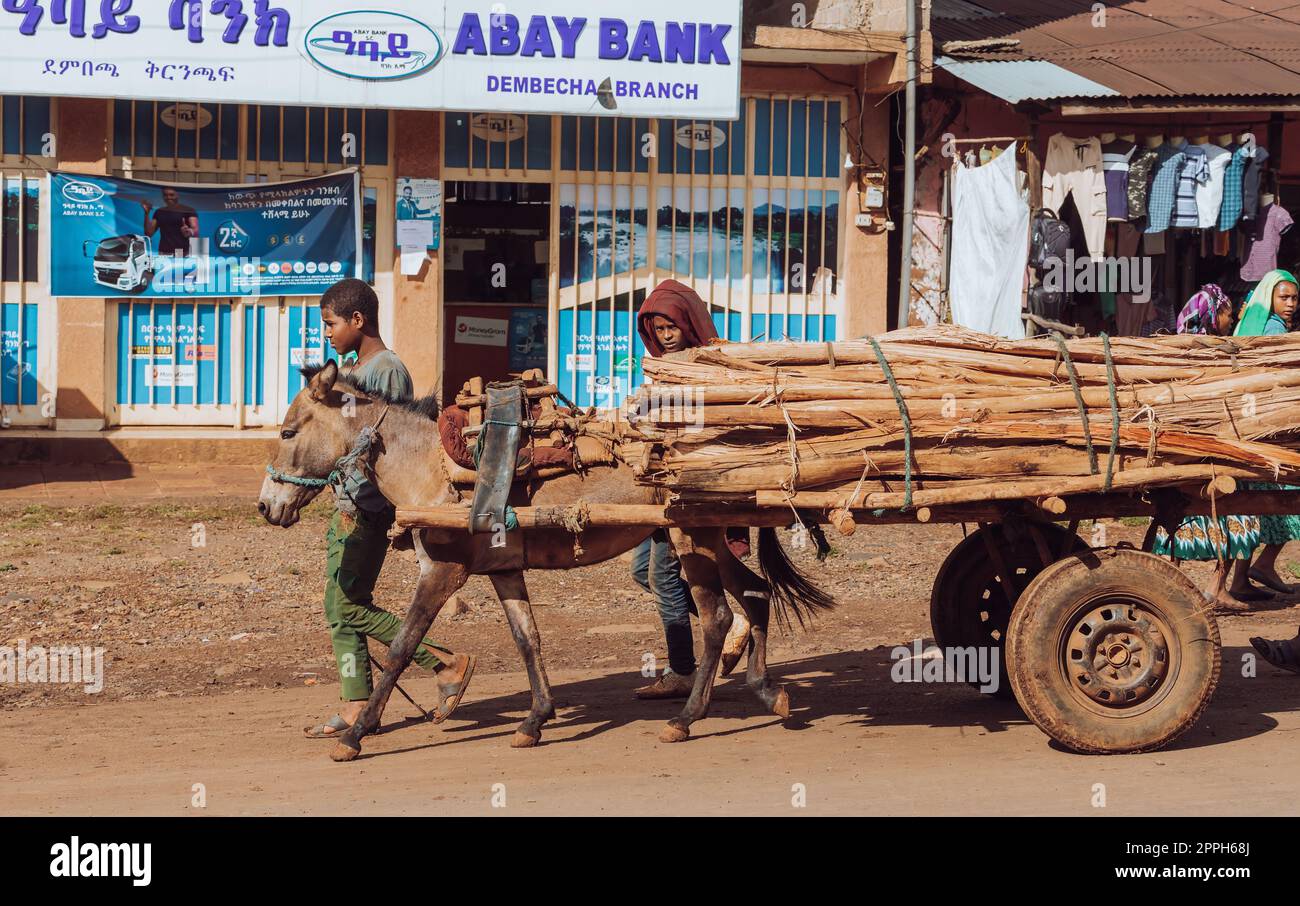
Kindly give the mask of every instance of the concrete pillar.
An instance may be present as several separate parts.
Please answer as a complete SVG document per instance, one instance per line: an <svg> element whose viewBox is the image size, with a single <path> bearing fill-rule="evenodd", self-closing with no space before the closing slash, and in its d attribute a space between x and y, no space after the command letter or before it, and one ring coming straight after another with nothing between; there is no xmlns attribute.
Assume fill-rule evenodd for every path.
<svg viewBox="0 0 1300 906"><path fill-rule="evenodd" d="M872 211L877 225L868 228L855 226L855 214L866 209L863 188L852 170L844 170L842 280L846 314L843 335L847 339L885 332L888 328L890 306L889 275L889 233L878 224L889 213L882 209ZM879 97L865 94L865 114L861 118L857 100L852 97L846 98L846 121L851 132L856 134L858 121L862 124L860 138L865 154L859 154L853 141L845 142L855 165L882 168L888 173L889 147L889 103L877 103ZM864 66L857 73L865 89L871 76ZM890 186L889 191L901 191L901 186Z"/></svg>
<svg viewBox="0 0 1300 906"><path fill-rule="evenodd" d="M56 299L57 317L55 426L57 430L98 430L104 427L115 404L113 374L110 358L108 303L104 298L84 299ZM108 173L111 101L92 99L62 98L58 101L55 137L59 169L88 174L103 175Z"/></svg>
<svg viewBox="0 0 1300 906"><path fill-rule="evenodd" d="M444 336L440 284L441 252L432 253L418 274L407 276L401 274L399 256L395 249L377 249L377 257L391 256L394 287L394 336L385 338L410 371L417 396L442 389L436 386L440 378L442 346ZM395 178L440 178L442 113L427 111L397 111L393 159Z"/></svg>

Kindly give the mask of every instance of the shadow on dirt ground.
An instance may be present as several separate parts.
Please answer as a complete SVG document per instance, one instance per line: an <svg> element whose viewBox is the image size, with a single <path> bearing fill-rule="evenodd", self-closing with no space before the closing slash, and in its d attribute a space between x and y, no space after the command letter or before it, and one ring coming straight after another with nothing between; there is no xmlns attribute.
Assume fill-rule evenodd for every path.
<svg viewBox="0 0 1300 906"><path fill-rule="evenodd" d="M991 735L1030 723L1017 703L982 694L964 684L895 683L891 678L893 646L803 658L772 666L773 677L787 686L794 708L785 728L796 732L813 728L819 721L847 716L870 738L872 732L894 727L953 728ZM1272 713L1300 711L1300 679L1264 665L1259 677L1243 677L1239 668L1250 647L1224 648L1224 671L1214 699L1197 724L1167 749L1178 750L1215 746L1264 734L1279 725ZM570 745L635 723L666 721L680 713L681 702L642 702L634 700L631 691L645 680L637 674L618 673L554 686L559 717L546 725L553 739L563 729L563 739L547 744ZM457 713L459 723L434 742L388 750L383 755L454 746L459 742L510 736L531 705L530 695L523 690L514 694L469 701ZM716 738L752 733L783 722L776 717L757 723L747 720L762 713L756 699L744 684L742 668L717 684L709 715L693 727L693 739ZM383 736L422 723L415 718L386 725L380 731ZM1044 742L1063 752L1069 751L1044 737ZM745 726L726 726L744 718Z"/></svg>

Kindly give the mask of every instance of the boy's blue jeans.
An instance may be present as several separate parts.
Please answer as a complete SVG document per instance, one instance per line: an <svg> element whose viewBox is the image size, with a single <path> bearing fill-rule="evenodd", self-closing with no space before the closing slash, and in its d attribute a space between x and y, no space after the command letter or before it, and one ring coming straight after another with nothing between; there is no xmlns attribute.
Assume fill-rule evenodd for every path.
<svg viewBox="0 0 1300 906"><path fill-rule="evenodd" d="M664 628L670 667L675 674L686 675L692 673L696 666L690 616L697 612L688 585L682 575L681 566L665 531L659 530L634 549L631 571L635 581L655 596Z"/></svg>

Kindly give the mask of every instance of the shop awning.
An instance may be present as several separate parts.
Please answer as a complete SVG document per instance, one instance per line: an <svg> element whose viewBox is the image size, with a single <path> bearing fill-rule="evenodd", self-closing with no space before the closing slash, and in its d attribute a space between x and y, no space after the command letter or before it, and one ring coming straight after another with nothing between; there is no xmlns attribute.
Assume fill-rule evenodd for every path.
<svg viewBox="0 0 1300 906"><path fill-rule="evenodd" d="M1052 100L1066 98L1085 98L1118 97L1119 92L1068 70L1050 62L1038 60L974 61L940 57L934 64L956 77L987 93L1013 104L1026 100Z"/></svg>
<svg viewBox="0 0 1300 906"><path fill-rule="evenodd" d="M1061 101L1076 98L1092 98L1086 109L1122 110L1156 106L1214 110L1226 103L1237 108L1271 109L1300 95L1300 3L1260 3L1256 0L1140 0L1101 5L1068 0L933 0L931 27L938 55L962 66L939 64L960 78L1005 99ZM1017 85L1021 78L1047 80L1044 84ZM1025 62L1048 65L1028 68Z"/></svg>

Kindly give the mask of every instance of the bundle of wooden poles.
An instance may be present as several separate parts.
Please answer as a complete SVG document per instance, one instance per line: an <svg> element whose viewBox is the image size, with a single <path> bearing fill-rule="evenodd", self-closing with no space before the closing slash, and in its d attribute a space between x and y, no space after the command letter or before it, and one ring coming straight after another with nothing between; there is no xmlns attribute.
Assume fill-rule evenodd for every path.
<svg viewBox="0 0 1300 906"><path fill-rule="evenodd" d="M1064 513L1066 496L1196 485L1202 494L1231 493L1239 480L1300 482L1300 336L1233 338L1194 336L1006 340L951 326L898 330L875 339L830 343L761 343L712 346L642 362L649 382L629 404L629 421L645 452L633 465L641 482L667 487L677 505L726 500L742 506L815 508L835 515L862 509L918 511L926 507L1026 500L1052 514Z"/></svg>

